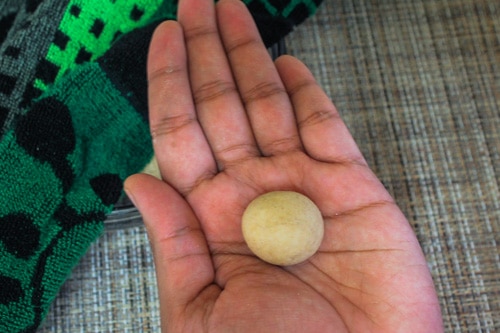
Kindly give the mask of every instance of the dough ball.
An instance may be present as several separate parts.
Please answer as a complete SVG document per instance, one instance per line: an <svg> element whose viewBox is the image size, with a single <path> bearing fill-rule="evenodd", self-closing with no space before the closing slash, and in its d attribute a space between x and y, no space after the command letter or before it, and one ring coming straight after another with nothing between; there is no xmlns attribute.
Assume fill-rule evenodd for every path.
<svg viewBox="0 0 500 333"><path fill-rule="evenodd" d="M253 200L246 209L242 218L242 230L245 241L253 253L261 259L272 264L284 266L297 264L304 261L316 253L322 241L324 232L324 223L320 210L309 198L299 193L290 191L277 191L264 194Z"/></svg>

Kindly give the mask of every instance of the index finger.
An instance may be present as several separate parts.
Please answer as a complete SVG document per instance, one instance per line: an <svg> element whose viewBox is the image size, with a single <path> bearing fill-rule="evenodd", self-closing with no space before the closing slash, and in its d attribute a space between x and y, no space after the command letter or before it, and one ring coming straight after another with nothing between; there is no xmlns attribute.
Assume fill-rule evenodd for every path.
<svg viewBox="0 0 500 333"><path fill-rule="evenodd" d="M156 29L151 42L148 58L148 88L150 128L153 139L153 145L162 178L172 185L185 196L197 184L204 179L212 177L216 172L216 165L209 145L197 118L190 87L186 53L182 29L178 23L173 21L168 21L163 23Z"/></svg>

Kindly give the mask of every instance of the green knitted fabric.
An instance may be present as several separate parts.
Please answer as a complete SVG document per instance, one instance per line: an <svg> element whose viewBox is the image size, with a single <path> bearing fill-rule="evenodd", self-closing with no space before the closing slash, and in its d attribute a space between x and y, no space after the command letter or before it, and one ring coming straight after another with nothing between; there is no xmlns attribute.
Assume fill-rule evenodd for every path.
<svg viewBox="0 0 500 333"><path fill-rule="evenodd" d="M147 118L146 58L148 45L154 28L161 20L175 18L177 2L160 0L25 0L4 0L0 7L0 276L0 332L34 332L42 321L52 301L73 267L102 231L104 220L122 193L122 182L128 175L140 171L150 159L152 154ZM245 0L267 45L273 44L315 11L320 0Z"/></svg>
<svg viewBox="0 0 500 333"><path fill-rule="evenodd" d="M137 110L139 98L144 92L127 90L124 82L119 84L115 73L106 71L112 67L104 62L84 64L64 77L31 106L28 111L17 119L15 126L6 133L0 143L0 161L2 165L0 214L0 331L34 330L42 319L50 303L71 268L101 231L105 217L121 194L122 180L128 175L141 169L152 156L147 122ZM147 49L147 37L143 43L142 48Z"/></svg>

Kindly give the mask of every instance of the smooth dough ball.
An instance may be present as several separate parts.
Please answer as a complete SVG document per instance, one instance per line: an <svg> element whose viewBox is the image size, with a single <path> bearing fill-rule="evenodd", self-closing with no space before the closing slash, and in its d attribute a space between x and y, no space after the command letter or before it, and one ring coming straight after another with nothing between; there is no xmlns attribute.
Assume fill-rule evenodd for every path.
<svg viewBox="0 0 500 333"><path fill-rule="evenodd" d="M299 193L290 191L277 191L264 194L253 200L246 209L242 218L242 230L245 241L252 252L261 259L272 264L284 266L297 264L304 261L316 253L322 241L324 232L324 223L320 210L309 198Z"/></svg>

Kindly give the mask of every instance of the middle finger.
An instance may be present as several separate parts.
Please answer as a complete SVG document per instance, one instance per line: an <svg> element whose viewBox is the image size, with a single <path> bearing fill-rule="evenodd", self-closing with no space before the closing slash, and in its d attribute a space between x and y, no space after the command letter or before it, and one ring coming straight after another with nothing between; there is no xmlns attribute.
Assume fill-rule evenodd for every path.
<svg viewBox="0 0 500 333"><path fill-rule="evenodd" d="M258 30L247 8L240 0L220 0L217 6L217 16L221 34L225 48L229 58L241 97L245 105L256 140L261 152L266 156L270 156L302 149L301 143L291 102L273 62L261 38Z"/></svg>
<svg viewBox="0 0 500 333"><path fill-rule="evenodd" d="M179 22L183 27L188 55L190 82L198 117L217 162L220 171L229 163L258 155L258 150L242 103L237 89L233 79L231 70L219 35L216 21L214 4L212 0L184 0L179 2L178 17Z"/></svg>

